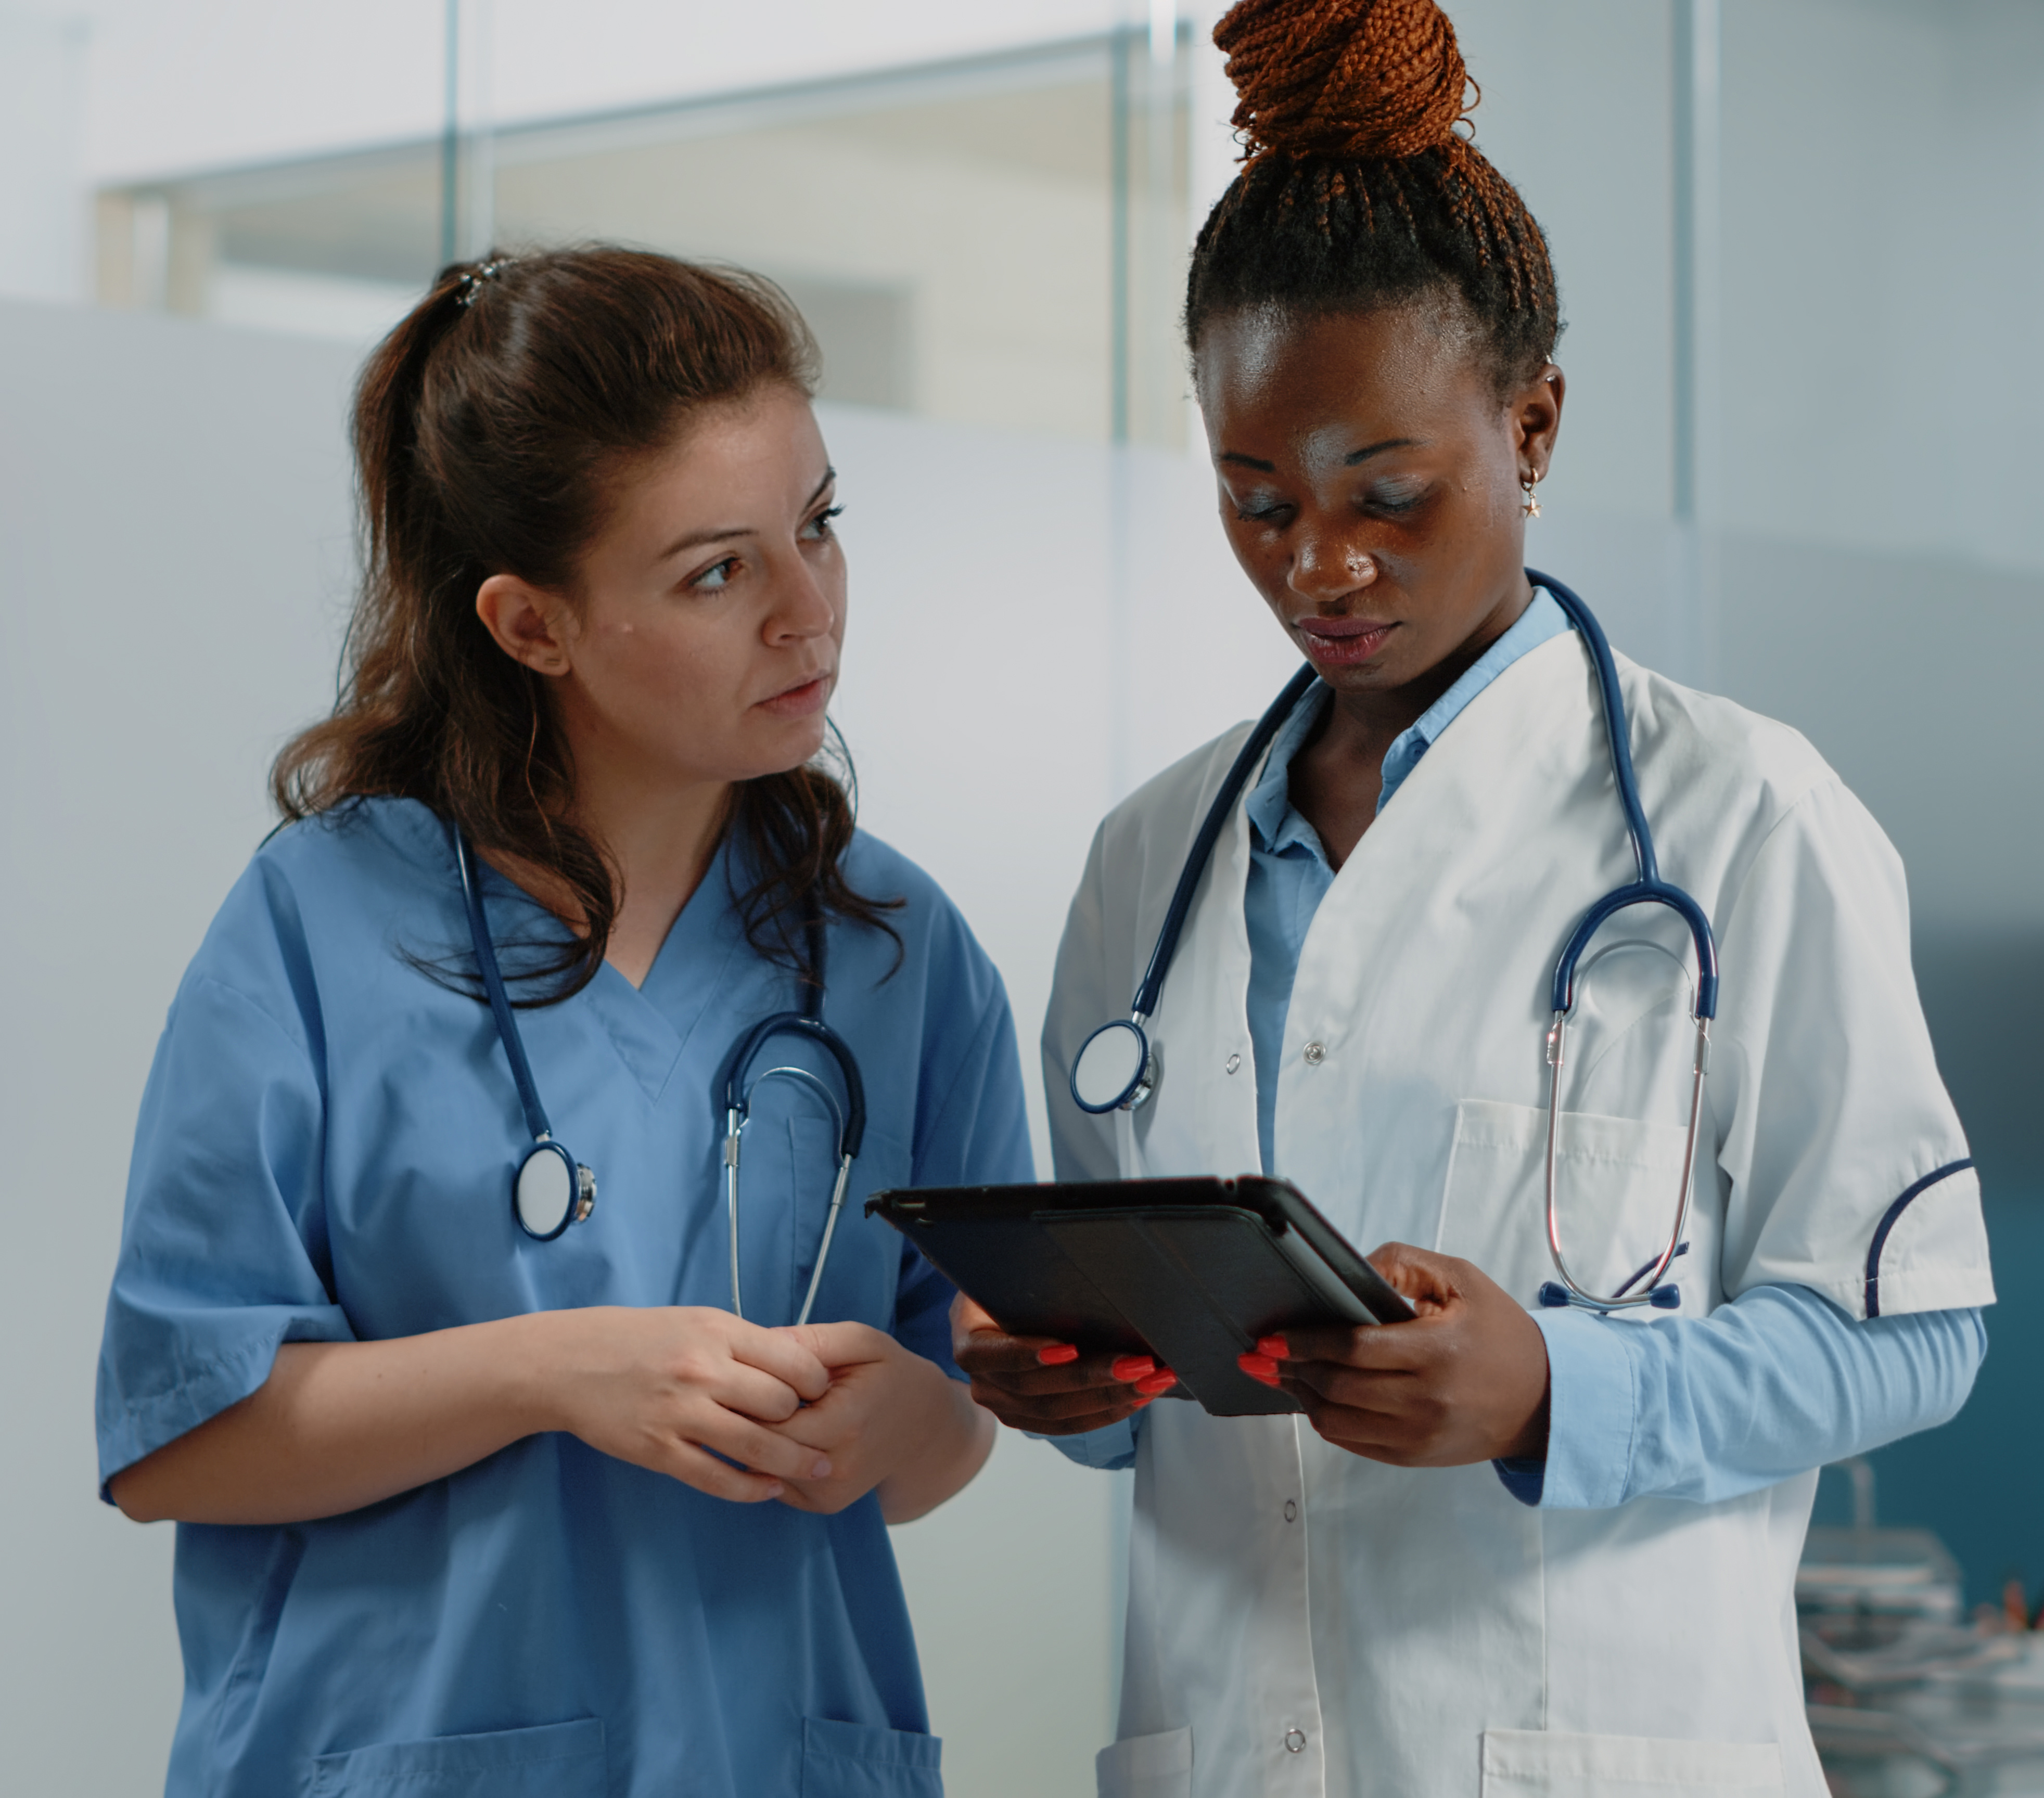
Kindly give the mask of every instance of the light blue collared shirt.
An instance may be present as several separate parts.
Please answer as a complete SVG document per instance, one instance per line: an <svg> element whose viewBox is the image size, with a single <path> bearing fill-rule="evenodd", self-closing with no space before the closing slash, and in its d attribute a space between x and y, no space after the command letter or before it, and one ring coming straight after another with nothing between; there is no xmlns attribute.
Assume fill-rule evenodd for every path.
<svg viewBox="0 0 2044 1798"><path fill-rule="evenodd" d="M1271 1172L1278 1075L1285 1018L1299 954L1313 916L1335 876L1316 832L1289 805L1289 772L1291 763L1324 714L1330 690L1316 682L1274 740L1262 775L1245 802L1251 835L1251 859L1245 898L1245 916L1252 958L1247 1007L1257 1085L1258 1137L1263 1170ZM1377 810L1381 813L1421 759L1462 711L1519 658L1571 628L1558 603L1543 589L1539 589L1521 615L1385 752Z"/></svg>
<svg viewBox="0 0 2044 1798"><path fill-rule="evenodd" d="M1618 1323L1573 1308L1537 1312L1550 1358L1550 1437L1545 1460L1496 1463L1506 1488L1524 1503L1556 1508L1604 1508L1650 1494L1704 1501L1729 1497L1947 1420L1965 1401L1986 1349L1985 1331L1978 1310L1922 1313L1858 1323L1807 1288L1764 1285L1708 1319ZM1262 777L1246 801L1252 843L1244 906L1251 959L1247 1007L1257 1080L1259 1143L1264 1170L1271 1170L1277 1078L1287 1011L1303 941L1335 874L1316 834L1289 801L1289 767L1321 717L1328 690L1316 684L1276 737ZM1524 613L1385 753L1380 813L1444 730L1512 662L1571 627L1554 597L1539 590ZM1135 1441L1124 1425L1074 1454L1094 1465L1125 1465Z"/></svg>

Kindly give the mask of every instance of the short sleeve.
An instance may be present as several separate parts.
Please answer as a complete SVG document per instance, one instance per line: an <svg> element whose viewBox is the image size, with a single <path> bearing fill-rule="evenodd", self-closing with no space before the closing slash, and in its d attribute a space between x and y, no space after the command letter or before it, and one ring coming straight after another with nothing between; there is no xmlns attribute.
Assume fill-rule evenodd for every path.
<svg viewBox="0 0 2044 1798"><path fill-rule="evenodd" d="M353 1334L318 1266L324 1106L315 1066L305 1041L249 996L197 970L186 976L159 1045L138 1120L119 1256L110 1297L98 1374L97 1420L102 1492L110 1477L259 1389L267 1377L279 1344L293 1340L348 1340Z"/></svg>
<svg viewBox="0 0 2044 1798"><path fill-rule="evenodd" d="M932 1012L924 1047L924 1089L932 1097L919 1112L913 1154L913 1182L919 1186L1028 1183L1035 1177L1011 1008L997 971L959 921L955 966L932 969ZM897 1339L959 1379L965 1377L952 1358L949 1308L956 1289L905 1240L896 1311Z"/></svg>
<svg viewBox="0 0 2044 1798"><path fill-rule="evenodd" d="M1988 1305L1994 1298L1977 1179L1959 1121L1938 1072L1911 970L1906 886L1900 860L1870 815L1835 779L1810 791L1773 827L1719 930L1723 980L1708 1092L1719 1122L1720 1167L1729 1184L1723 1277L1731 1296L1768 1283L1811 1287L1854 1317Z"/></svg>

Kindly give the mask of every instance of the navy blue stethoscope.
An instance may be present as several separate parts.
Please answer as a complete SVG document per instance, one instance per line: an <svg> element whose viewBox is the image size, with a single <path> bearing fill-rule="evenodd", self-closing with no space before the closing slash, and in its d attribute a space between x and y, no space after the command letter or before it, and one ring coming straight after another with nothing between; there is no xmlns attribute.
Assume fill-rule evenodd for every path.
<svg viewBox="0 0 2044 1798"><path fill-rule="evenodd" d="M728 1058L721 1089L726 1127L722 1151L727 1197L732 1311L741 1318L740 1166L741 1143L755 1093L763 1082L776 1078L793 1080L817 1095L836 1126L837 1170L818 1255L796 1324L806 1324L816 1302L854 1162L862 1146L866 1112L862 1074L854 1051L824 1018L826 935L820 912L813 909L805 925L813 978L806 981L803 1008L770 1014L748 1028ZM551 1242L592 1215L597 1196L595 1175L555 1138L536 1086L503 979L486 916L473 852L463 833L454 828L452 834L474 950L498 1035L513 1075L532 1143L515 1168L511 1208L520 1230L537 1241ZM751 1072L770 1039L790 1035L814 1043L836 1062L846 1090L843 1105L828 1083L808 1069L788 1064Z"/></svg>
<svg viewBox="0 0 2044 1798"><path fill-rule="evenodd" d="M1595 666L1616 786L1635 863L1637 878L1600 898L1584 915L1562 950L1550 984L1552 1020L1545 1043L1550 1086L1546 1152L1546 1225L1550 1254L1560 1279L1543 1283L1538 1297L1543 1306L1578 1305L1602 1312L1645 1304L1666 1310L1680 1305L1680 1290L1662 1277L1687 1245L1684 1239L1718 989L1717 949L1708 915L1691 894L1662 879L1632 763L1628 720L1612 652L1600 626L1582 599L1559 582L1529 568L1527 579L1550 593L1584 640ZM1690 1120L1673 1224L1663 1248L1612 1295L1595 1294L1579 1283L1566 1261L1558 1225L1557 1170L1562 1081L1567 1027L1574 1008L1578 966L1594 934L1616 913L1641 905L1666 908L1681 919L1694 944L1697 967L1691 1014L1696 1029ZM1276 736L1317 677L1309 665L1300 670L1257 724L1231 766L1191 845L1129 1015L1101 1024L1082 1043L1070 1070L1070 1094L1082 1111L1097 1115L1137 1108L1151 1097L1159 1073L1147 1032L1202 874L1240 794Z"/></svg>

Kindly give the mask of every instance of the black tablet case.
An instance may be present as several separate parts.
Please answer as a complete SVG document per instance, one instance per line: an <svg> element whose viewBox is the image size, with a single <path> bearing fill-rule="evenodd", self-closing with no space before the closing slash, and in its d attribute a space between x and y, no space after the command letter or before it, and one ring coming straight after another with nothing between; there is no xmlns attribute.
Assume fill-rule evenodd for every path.
<svg viewBox="0 0 2044 1798"><path fill-rule="evenodd" d="M1412 1308L1293 1186L1260 1176L1092 1183L897 1189L874 1196L865 1208L887 1220L1010 1334L1055 1337L1089 1351L1149 1353L1180 1376L1172 1395L1193 1397L1213 1416L1291 1413L1301 1408L1289 1395L1249 1377L1235 1362L1262 1335L1310 1324L1367 1324L1409 1320Z"/></svg>

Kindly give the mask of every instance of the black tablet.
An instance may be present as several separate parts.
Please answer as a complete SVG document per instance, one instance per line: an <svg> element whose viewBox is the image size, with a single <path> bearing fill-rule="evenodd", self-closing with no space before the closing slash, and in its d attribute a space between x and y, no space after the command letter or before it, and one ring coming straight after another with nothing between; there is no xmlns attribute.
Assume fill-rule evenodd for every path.
<svg viewBox="0 0 2044 1798"><path fill-rule="evenodd" d="M1052 1336L1090 1351L1149 1352L1180 1375L1179 1393L1222 1416L1297 1411L1296 1400L1243 1374L1235 1361L1262 1335L1312 1324L1374 1324L1410 1320L1412 1308L1293 1186L1259 1176L1090 1183L898 1189L876 1195L866 1206L910 1238L936 1266L1012 1334Z"/></svg>

